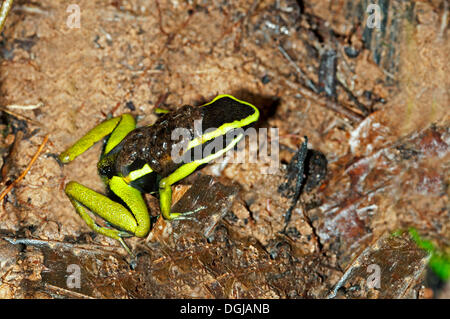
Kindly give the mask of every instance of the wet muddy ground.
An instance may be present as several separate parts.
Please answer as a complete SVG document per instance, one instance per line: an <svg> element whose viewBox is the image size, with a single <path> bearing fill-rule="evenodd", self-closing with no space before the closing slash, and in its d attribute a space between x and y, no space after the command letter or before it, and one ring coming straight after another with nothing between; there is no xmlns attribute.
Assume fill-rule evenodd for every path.
<svg viewBox="0 0 450 319"><path fill-rule="evenodd" d="M0 298L8 298L334 298L450 298L450 286L428 269L430 255L418 246L406 231L412 227L446 257L450 254L449 172L450 147L448 6L445 1L380 1L380 28L368 27L367 1L139 1L75 1L80 11L79 25L65 2L48 0L36 2L15 1L0 39L1 124L0 149L2 191L20 176L48 135L48 141L24 178L15 184L2 201L0 211ZM54 157L107 117L129 112L138 118L138 126L156 121L155 106L173 110L185 104L200 105L220 94L230 94L254 104L262 111L256 129L279 129L265 140L266 145L279 141L279 167L271 170L268 162L220 163L207 166L174 187L174 211L187 211L201 205L207 207L194 220L168 222L159 217L147 238L126 240L138 257L134 265L118 242L91 231L76 213L64 192L64 185L72 179L103 193L96 166L102 146L98 144L71 163L61 167ZM304 185L295 189L301 172L297 159L305 135L308 139ZM159 213L158 199L148 194L146 198L155 220ZM77 287L68 282L77 269L81 277ZM293 213L285 225L286 212ZM380 281L373 279L378 270Z"/></svg>

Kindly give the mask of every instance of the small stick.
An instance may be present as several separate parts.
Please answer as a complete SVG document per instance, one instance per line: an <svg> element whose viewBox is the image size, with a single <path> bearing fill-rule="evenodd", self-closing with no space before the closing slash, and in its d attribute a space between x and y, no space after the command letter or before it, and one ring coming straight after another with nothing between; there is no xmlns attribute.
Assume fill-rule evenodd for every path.
<svg viewBox="0 0 450 319"><path fill-rule="evenodd" d="M18 104L7 105L6 107L10 109L16 109L27 110L31 110L39 108L45 105L44 104L43 102L42 102L40 102L36 104L26 105L16 105Z"/></svg>
<svg viewBox="0 0 450 319"><path fill-rule="evenodd" d="M0 32L2 30L6 20L6 18L12 6L13 2L13 0L4 0L2 3L0 14Z"/></svg>
<svg viewBox="0 0 450 319"><path fill-rule="evenodd" d="M1 169L0 174L1 172L2 181L6 180L6 176L10 168L11 164L12 163L16 153L19 145L24 135L24 131L18 131L15 136L15 138L12 146L8 156L5 161L3 166Z"/></svg>
<svg viewBox="0 0 450 319"><path fill-rule="evenodd" d="M52 285L48 283L44 283L44 285L46 288L55 292L59 295L61 295L65 297L70 297L80 299L94 299L94 297L84 294L74 291L60 287Z"/></svg>
<svg viewBox="0 0 450 319"><path fill-rule="evenodd" d="M300 77L304 79L308 87L316 93L318 93L318 89L317 87L312 80L311 81L303 71L295 62L281 45L277 45L279 50L282 54L289 62L297 72L300 76Z"/></svg>
<svg viewBox="0 0 450 319"><path fill-rule="evenodd" d="M44 140L31 160L27 167L20 176L9 185L0 195L0 201L2 201L6 195L10 192L13 187L23 179L31 168L31 167L35 161L36 161L43 149L48 140L49 136L49 134L47 134L44 138Z"/></svg>
<svg viewBox="0 0 450 319"><path fill-rule="evenodd" d="M19 119L19 120L23 120L31 123L37 126L42 127L42 124L29 118L25 116L23 116L5 108L0 106L0 111L2 111Z"/></svg>

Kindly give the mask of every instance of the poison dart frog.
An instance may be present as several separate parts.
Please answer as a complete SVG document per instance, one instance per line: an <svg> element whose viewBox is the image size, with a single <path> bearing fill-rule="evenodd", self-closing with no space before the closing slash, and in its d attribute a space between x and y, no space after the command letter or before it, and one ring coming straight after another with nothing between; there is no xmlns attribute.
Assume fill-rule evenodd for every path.
<svg viewBox="0 0 450 319"><path fill-rule="evenodd" d="M172 139L172 132L179 127L189 133L181 152L203 150L210 143L232 132L250 125L259 119L259 110L251 104L240 100L230 95L219 95L210 102L198 107L186 105L172 112L166 112L152 125L136 128L136 122L132 115L126 114L106 120L92 129L73 145L59 155L59 160L64 164L69 163L99 141L105 139L103 151L97 166L98 172L107 187L109 196L101 194L75 181L71 181L65 186L65 191L76 211L91 229L98 233L118 240L130 255L133 255L123 238L134 236L145 237L151 229L151 222L148 209L142 193L159 194L161 215L167 220L186 219L188 215L198 212L203 206L190 212L178 213L171 213L172 195L171 186L191 174L198 168L219 157L234 147L242 138L244 134L238 134L213 153L193 158L189 156L181 156L181 160L174 160L173 150L179 141ZM88 210L105 220L110 227L98 225L90 215ZM196 121L201 124L200 136L195 126Z"/></svg>

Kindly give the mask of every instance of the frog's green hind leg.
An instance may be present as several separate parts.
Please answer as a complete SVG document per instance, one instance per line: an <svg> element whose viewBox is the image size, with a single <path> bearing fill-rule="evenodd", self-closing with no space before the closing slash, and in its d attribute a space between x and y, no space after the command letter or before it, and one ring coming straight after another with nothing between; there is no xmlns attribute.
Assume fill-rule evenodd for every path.
<svg viewBox="0 0 450 319"><path fill-rule="evenodd" d="M84 206L74 199L70 198L72 204L77 212L90 228L96 232L114 239L118 240L124 248L129 254L133 256L133 254L129 248L126 244L122 237L130 236L125 232L121 232L118 230L105 227L98 226L89 214Z"/></svg>
<svg viewBox="0 0 450 319"><path fill-rule="evenodd" d="M133 117L129 114L124 114L124 115L107 120L101 123L92 129L67 150L60 154L59 158L62 163L67 163L73 160L94 145L98 141L111 134L106 145L104 152L106 154L113 149L116 145L120 143L127 134L134 129L136 125Z"/></svg>
<svg viewBox="0 0 450 319"><path fill-rule="evenodd" d="M121 177L115 176L110 179L104 179L108 187L118 196L123 200L130 210L105 196L90 189L76 182L72 181L67 184L65 191L76 210L90 228L99 233L118 240L132 256L131 252L124 242L123 237L128 237L132 234L141 237L145 236L148 232L150 227L150 220L147 208L140 192L127 184ZM104 150L104 155L108 154L111 150L121 142L128 133L134 129L136 125L133 117L128 114L124 115L104 121L95 127L68 149L59 156L61 162L68 163L83 153L98 141L107 136L110 135ZM87 210L91 211L122 230L114 229L97 225L89 214Z"/></svg>
<svg viewBox="0 0 450 319"><path fill-rule="evenodd" d="M193 161L185 164L180 167L174 172L168 176L162 179L159 184L160 204L161 213L165 218L170 220L183 218L183 215L190 214L194 213L203 208L201 207L192 212L182 213L171 213L172 195L171 185L181 180L189 175L195 171L199 166L207 163L221 156L225 153L231 149L240 141L244 134L240 134L226 147L215 153L198 160Z"/></svg>
<svg viewBox="0 0 450 319"><path fill-rule="evenodd" d="M76 182L72 181L67 184L65 191L76 210L89 227L98 233L102 234L111 238L118 240L131 255L133 255L123 240L123 237L129 237L133 234L139 237L144 237L148 232L150 228L150 219L146 204L140 192L127 184L122 178L115 176L109 182L110 189L125 202L129 209L105 196L90 189ZM97 225L86 209L86 208L99 216L111 224L121 229L121 230L104 227Z"/></svg>

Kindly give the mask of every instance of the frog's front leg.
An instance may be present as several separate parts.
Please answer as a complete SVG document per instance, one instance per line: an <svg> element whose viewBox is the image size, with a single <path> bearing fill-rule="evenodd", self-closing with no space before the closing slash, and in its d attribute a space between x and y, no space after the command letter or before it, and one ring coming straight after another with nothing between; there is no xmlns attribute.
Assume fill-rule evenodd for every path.
<svg viewBox="0 0 450 319"><path fill-rule="evenodd" d="M101 123L92 129L75 143L65 151L60 154L59 158L62 163L66 164L85 152L97 142L109 135L110 136L104 150L104 156L108 153L118 144L122 141L124 137L136 127L135 119L129 114L124 114L121 116L112 118Z"/></svg>
<svg viewBox="0 0 450 319"><path fill-rule="evenodd" d="M198 167L211 161L221 156L225 153L233 148L242 138L244 134L240 134L230 142L226 147L215 153L209 155L200 159L184 164L168 176L162 179L159 184L160 204L161 213L165 218L170 220L183 218L183 215L194 213L204 208L205 207L200 207L191 212L179 213L171 213L172 195L171 185L179 181L193 173Z"/></svg>
<svg viewBox="0 0 450 319"><path fill-rule="evenodd" d="M150 219L146 204L140 192L126 183L121 177L113 176L109 182L109 187L117 196L123 200L130 210L102 194L96 192L76 182L72 181L67 184L65 191L76 210L89 227L96 232L117 240L121 243L126 250L132 255L122 238L134 235L139 237L143 237L148 234L150 227ZM120 229L114 229L97 225L86 209L86 208L99 216L109 223Z"/></svg>
<svg viewBox="0 0 450 319"><path fill-rule="evenodd" d="M176 219L181 219L182 215L186 215L186 213L171 213L172 197L172 192L171 185L193 173L198 166L201 165L194 162L180 166L176 171L160 181L159 185L160 205L161 213L165 219L171 220ZM192 212L187 212L188 214Z"/></svg>

